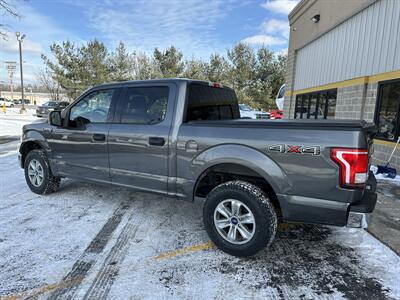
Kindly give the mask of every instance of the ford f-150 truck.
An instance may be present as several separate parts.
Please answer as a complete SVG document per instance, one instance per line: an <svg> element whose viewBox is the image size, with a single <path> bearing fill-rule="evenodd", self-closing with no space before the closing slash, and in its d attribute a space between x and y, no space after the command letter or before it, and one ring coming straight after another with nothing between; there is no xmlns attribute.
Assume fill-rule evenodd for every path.
<svg viewBox="0 0 400 300"><path fill-rule="evenodd" d="M199 200L204 201L203 218L206 230L212 241L222 250L237 257L253 255L270 244L274 238L278 222L298 222L358 227L365 227L376 203L376 179L369 169L375 126L362 121L302 120L256 120L240 119L238 103L234 90L219 84L186 79L162 79L104 84L90 89L63 110L51 112L47 122L24 125L19 154L21 167L25 169L26 182L33 193L44 194L56 191L60 184L60 179L66 177L125 187L190 201Z"/></svg>

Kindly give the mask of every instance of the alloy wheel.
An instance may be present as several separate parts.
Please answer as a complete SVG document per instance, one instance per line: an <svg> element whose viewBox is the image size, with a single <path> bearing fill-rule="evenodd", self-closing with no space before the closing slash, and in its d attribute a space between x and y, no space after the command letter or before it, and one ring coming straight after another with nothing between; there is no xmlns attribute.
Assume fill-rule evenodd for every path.
<svg viewBox="0 0 400 300"><path fill-rule="evenodd" d="M254 216L250 209L242 202L238 200L234 199L226 199L218 204L214 212L214 224L219 234L226 240L231 243L236 244L244 244L250 241L254 235L256 227L256 224Z"/></svg>
<svg viewBox="0 0 400 300"><path fill-rule="evenodd" d="M28 174L30 181L35 187L39 187L42 185L44 177L44 173L43 168L41 164L38 160L34 159L33 159L29 162L28 169Z"/></svg>

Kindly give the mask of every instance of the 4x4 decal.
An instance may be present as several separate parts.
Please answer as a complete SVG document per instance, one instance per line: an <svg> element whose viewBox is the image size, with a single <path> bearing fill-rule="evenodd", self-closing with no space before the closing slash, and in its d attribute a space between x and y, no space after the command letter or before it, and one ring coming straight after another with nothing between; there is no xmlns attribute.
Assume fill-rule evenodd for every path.
<svg viewBox="0 0 400 300"><path fill-rule="evenodd" d="M269 147L269 151L283 153L306 154L319 155L320 153L320 147L318 146L309 146L291 145L280 144L276 145L273 145Z"/></svg>

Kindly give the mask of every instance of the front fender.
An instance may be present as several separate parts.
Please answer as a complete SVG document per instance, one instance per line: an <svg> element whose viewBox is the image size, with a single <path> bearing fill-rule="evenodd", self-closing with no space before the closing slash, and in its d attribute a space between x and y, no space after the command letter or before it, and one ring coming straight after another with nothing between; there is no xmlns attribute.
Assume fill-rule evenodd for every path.
<svg viewBox="0 0 400 300"><path fill-rule="evenodd" d="M229 163L241 165L250 168L264 178L273 188L276 194L289 194L292 189L292 184L284 171L269 157L265 154L251 147L237 144L225 144L210 148L204 151L192 160L191 170L195 175L196 180L202 175L204 171L213 166L220 164Z"/></svg>
<svg viewBox="0 0 400 300"><path fill-rule="evenodd" d="M29 143L33 142L38 144L43 149L47 152L47 153L51 151L51 150L48 143L46 138L39 132L35 130L29 130L25 132L24 132L22 136L22 139L21 144L19 148L19 151L22 155L22 152L26 144Z"/></svg>
<svg viewBox="0 0 400 300"><path fill-rule="evenodd" d="M19 152L21 159L21 166L23 167L24 160L26 155L31 149L35 148L34 145L35 144L37 145L45 151L50 163L50 167L54 173L56 172L56 168L53 162L51 149L48 143L46 138L43 134L36 130L25 130L22 136L22 140L19 148Z"/></svg>

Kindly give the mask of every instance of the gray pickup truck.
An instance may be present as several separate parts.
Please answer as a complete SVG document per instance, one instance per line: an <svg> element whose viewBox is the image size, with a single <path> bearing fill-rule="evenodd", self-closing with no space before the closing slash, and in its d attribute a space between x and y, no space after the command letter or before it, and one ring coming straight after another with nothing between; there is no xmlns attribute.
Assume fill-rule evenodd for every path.
<svg viewBox="0 0 400 300"><path fill-rule="evenodd" d="M253 255L270 244L274 238L278 222L301 222L365 228L376 203L376 181L369 168L375 126L361 121L299 120L256 120L240 119L238 101L233 90L220 84L186 79L163 79L104 84L91 88L62 111L51 112L48 122L24 125L19 154L21 167L25 169L26 182L34 193L45 194L57 191L61 178L66 177L125 187L191 201L204 200L203 217L205 228L211 239L221 250L236 256Z"/></svg>

